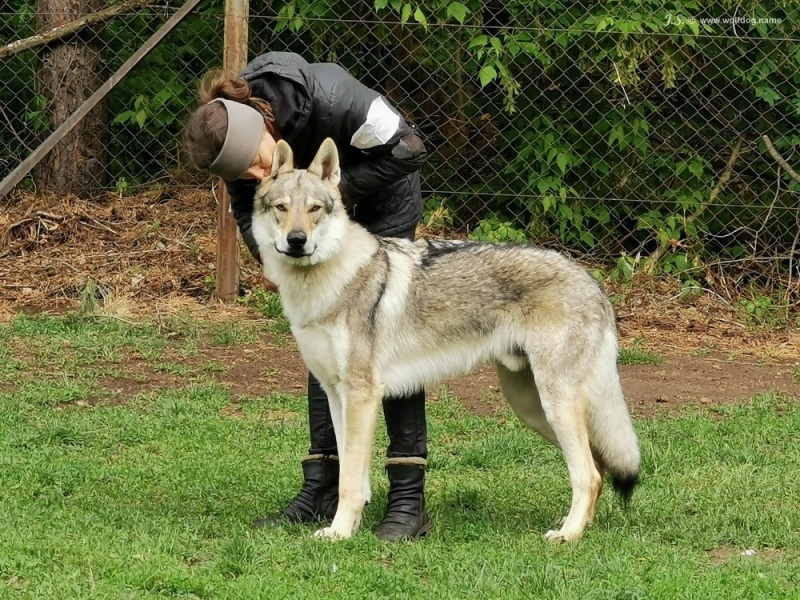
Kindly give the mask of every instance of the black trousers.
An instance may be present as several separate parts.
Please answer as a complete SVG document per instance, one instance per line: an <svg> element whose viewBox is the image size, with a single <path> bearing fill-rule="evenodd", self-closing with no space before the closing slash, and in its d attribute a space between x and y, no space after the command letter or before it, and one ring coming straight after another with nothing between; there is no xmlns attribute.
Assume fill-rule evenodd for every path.
<svg viewBox="0 0 800 600"><path fill-rule="evenodd" d="M420 390L407 397L384 397L382 405L388 436L390 441L387 451L387 458L409 457L418 457L427 458L427 428L425 410L425 390ZM310 437L310 444L309 454L337 454L336 440L327 396L314 376L309 372L308 387L308 406ZM414 240L416 227L412 226L410 230L398 233L392 233L390 237L398 237ZM377 223L366 227L374 234L381 235L381 224Z"/></svg>
<svg viewBox="0 0 800 600"><path fill-rule="evenodd" d="M427 434L425 410L425 393L421 390L406 398L384 397L382 405L388 436L390 441L387 451L387 458L409 457L418 457L427 458ZM308 454L337 454L336 440L326 394L316 379L309 373L308 391L309 423L311 445Z"/></svg>

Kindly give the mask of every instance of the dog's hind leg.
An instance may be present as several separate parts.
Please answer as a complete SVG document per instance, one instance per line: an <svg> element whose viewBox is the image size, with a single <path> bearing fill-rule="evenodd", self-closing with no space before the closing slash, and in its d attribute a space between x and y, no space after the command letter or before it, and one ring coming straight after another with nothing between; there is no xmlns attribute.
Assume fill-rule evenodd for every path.
<svg viewBox="0 0 800 600"><path fill-rule="evenodd" d="M558 447L556 436L548 422L543 409L532 371L526 360L524 368L517 370L510 370L506 364L500 362L496 363L498 378L502 392L517 417L527 426L538 433L552 444Z"/></svg>
<svg viewBox="0 0 800 600"><path fill-rule="evenodd" d="M526 365L525 369L512 371L504 364L498 362L497 369L501 390L518 418L529 427L565 453L573 490L573 505L568 516L561 519L561 530L547 532L547 538L566 541L578 537L586 525L590 523L594 515L596 503L602 489L602 470L592 456L588 443L588 433L583 416L572 414L574 407L578 406L579 399L566 390L556 398L547 392L541 398L532 369ZM599 484L596 479L589 464L593 466L599 477ZM569 448L569 454L563 448Z"/></svg>
<svg viewBox="0 0 800 600"><path fill-rule="evenodd" d="M317 531L315 536L336 539L349 539L360 525L364 507L368 499L364 489L364 481L368 476L373 447L377 418L383 396L383 386L372 380L362 379L340 384L337 388L338 395L342 405L343 437L343 447L339 448L340 477L339 486L339 500L336 514L330 526Z"/></svg>
<svg viewBox="0 0 800 600"><path fill-rule="evenodd" d="M545 536L548 540L566 542L578 539L593 518L595 505L602 486L602 477L597 467L591 450L586 416L587 402L579 386L571 381L569 376L546 364L536 370L536 381L542 409L548 424L556 439L557 446L562 450L567 464L572 490L572 500L569 512L562 522L560 529L548 531Z"/></svg>
<svg viewBox="0 0 800 600"><path fill-rule="evenodd" d="M592 505L590 510L589 525L593 521L596 511L597 504L602 493L604 480L605 476L605 468L602 463L598 462L596 456L594 460L595 467L600 477L599 485L598 485L594 496Z"/></svg>

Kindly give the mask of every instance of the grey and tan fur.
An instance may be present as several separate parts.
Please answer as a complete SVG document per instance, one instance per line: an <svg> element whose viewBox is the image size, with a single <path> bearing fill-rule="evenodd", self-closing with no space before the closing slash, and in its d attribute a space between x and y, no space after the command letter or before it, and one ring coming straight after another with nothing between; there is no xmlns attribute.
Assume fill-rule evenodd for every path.
<svg viewBox="0 0 800 600"><path fill-rule="evenodd" d="M524 246L506 246L472 242L414 242L376 237L348 219L337 188L340 172L336 145L328 138L307 170L294 169L291 148L279 141L271 175L257 189L252 228L261 253L265 275L278 285L285 313L304 360L328 394L340 456L339 506L331 525L316 532L320 537L349 538L359 528L364 504L370 500L369 466L379 408L384 394L400 395L467 372L487 360L496 362L502 391L518 417L564 453L572 489L572 505L559 530L548 531L545 538L561 541L577 540L592 520L606 472L626 502L638 481L641 453L617 372L618 338L613 310L601 287L586 272L556 252Z"/></svg>

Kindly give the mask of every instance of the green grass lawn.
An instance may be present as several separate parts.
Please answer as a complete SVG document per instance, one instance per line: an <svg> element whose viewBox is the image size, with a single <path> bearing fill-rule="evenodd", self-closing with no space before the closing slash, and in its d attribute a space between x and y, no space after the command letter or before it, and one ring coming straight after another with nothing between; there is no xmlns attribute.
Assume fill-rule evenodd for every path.
<svg viewBox="0 0 800 600"><path fill-rule="evenodd" d="M208 339L189 326L177 335L158 326L135 327L121 322L27 317L0 327L0 598L108 599L195 598L223 599L508 598L800 598L800 407L794 399L764 395L737 406L712 406L658 419L636 421L643 452L643 482L626 512L607 486L594 523L579 543L556 547L541 538L569 508L570 490L562 455L519 424L508 411L488 418L470 414L447 392L429 407L430 459L427 494L435 531L425 541L393 545L379 542L371 534L385 508L386 481L380 467L386 440L382 424L373 466L373 503L367 507L363 529L351 540L335 543L313 538L314 526L288 526L267 531L250 529L251 520L284 505L300 487L299 459L308 447L303 397L271 395L232 398L227 388L202 371L185 368L172 354L167 368L183 376L182 384L122 399L101 385L102 377L123 372L131 349L157 368L170 348L189 357L206 343L247 344L253 330L208 332Z"/></svg>

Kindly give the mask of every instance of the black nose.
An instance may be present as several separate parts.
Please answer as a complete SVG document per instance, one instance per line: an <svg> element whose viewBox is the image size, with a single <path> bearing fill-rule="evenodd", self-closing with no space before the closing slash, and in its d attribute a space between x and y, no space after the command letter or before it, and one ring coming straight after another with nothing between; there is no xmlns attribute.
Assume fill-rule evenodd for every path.
<svg viewBox="0 0 800 600"><path fill-rule="evenodd" d="M306 243L307 239L305 232L301 231L290 231L287 236L287 241L290 246L295 248L302 247Z"/></svg>

